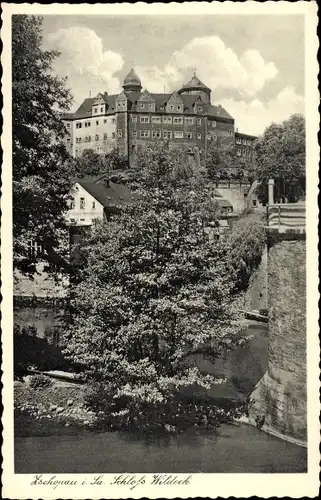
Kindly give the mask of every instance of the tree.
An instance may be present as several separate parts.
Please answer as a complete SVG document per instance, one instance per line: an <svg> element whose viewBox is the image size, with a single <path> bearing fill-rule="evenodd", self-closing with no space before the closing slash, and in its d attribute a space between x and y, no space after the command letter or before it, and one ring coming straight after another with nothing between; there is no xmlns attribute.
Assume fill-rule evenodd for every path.
<svg viewBox="0 0 321 500"><path fill-rule="evenodd" d="M56 269L61 268L65 263L66 244L61 244L65 231L64 213L67 208L67 200L75 173L74 164L67 153L64 142L66 132L60 115L70 108L71 97L65 81L52 72L52 62L60 55L55 51L46 51L42 49L42 18L24 15L15 15L12 19L12 123L13 145L13 245L14 267L25 273L32 275L36 270L36 264L45 254L47 262ZM43 251L39 253L30 251L28 244L31 240L36 241Z"/></svg>
<svg viewBox="0 0 321 500"><path fill-rule="evenodd" d="M294 114L287 120L279 124L273 124L268 127L263 134L257 141L255 149L256 155L256 165L257 177L260 182L258 193L259 198L261 202L266 203L268 195L268 180L272 177L275 181L275 201L285 198L290 202L296 202L305 192L305 150L305 120L303 116L298 114Z"/></svg>
<svg viewBox="0 0 321 500"><path fill-rule="evenodd" d="M237 148L233 146L226 148L220 147L219 145L215 145L210 147L206 155L204 165L207 171L209 179L217 182L220 180L247 180L251 174L252 170L252 160L247 157L239 157L237 153Z"/></svg>
<svg viewBox="0 0 321 500"><path fill-rule="evenodd" d="M114 149L107 154L103 155L97 153L92 149L87 149L83 151L82 155L75 160L76 164L76 169L80 177L91 175L95 176L99 174L109 176L113 175L114 171L117 170L118 174L127 168L128 168L128 160L124 156L120 155L117 149Z"/></svg>
<svg viewBox="0 0 321 500"><path fill-rule="evenodd" d="M260 263L263 251L266 244L265 221L264 222L265 215L255 214L249 214L234 222L231 232L223 242L225 257L236 273L237 278L234 284L234 292L238 293L247 289L251 276Z"/></svg>
<svg viewBox="0 0 321 500"><path fill-rule="evenodd" d="M211 241L206 230L210 222L218 219L219 213L216 203L211 200L203 179L182 164L178 156L163 146L159 148L149 147L147 151L138 157L138 167L132 174L131 184L137 194L135 203L129 205L107 225L100 222L89 235L84 248L84 265L80 282L72 291L73 322L65 336L65 354L74 362L82 364L87 381L95 381L91 402L95 399L97 409L103 409L105 415L120 418L129 426L141 419L145 422L154 415L159 425L161 417L169 420L169 410L177 416L185 411L176 398L179 391L194 384L207 388L222 380L200 372L190 356L200 354L213 360L224 351L242 342L242 337L235 337L237 316L231 302L231 291L233 287L233 272L225 263L221 246ZM211 410L214 424L233 417L233 412L228 414L221 409Z"/></svg>

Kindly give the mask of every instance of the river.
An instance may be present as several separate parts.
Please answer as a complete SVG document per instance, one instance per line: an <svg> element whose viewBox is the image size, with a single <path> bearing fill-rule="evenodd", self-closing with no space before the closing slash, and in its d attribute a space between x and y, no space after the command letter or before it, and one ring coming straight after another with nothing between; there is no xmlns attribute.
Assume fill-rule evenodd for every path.
<svg viewBox="0 0 321 500"><path fill-rule="evenodd" d="M193 472L216 473L266 473L305 472L307 460L305 449L271 436L253 427L243 424L222 426L217 435L193 430L177 435L160 436L142 440L126 432L108 432L98 433L87 431L60 435L15 437L15 473L120 473L124 472L133 473L164 472L181 473ZM227 377L227 382L209 392L212 397L225 398L246 397L264 373L267 366L267 325L253 323L246 332L252 337L246 347L235 350L226 359L218 360L215 366L215 370ZM204 369L213 370L214 368L203 361L198 360Z"/></svg>

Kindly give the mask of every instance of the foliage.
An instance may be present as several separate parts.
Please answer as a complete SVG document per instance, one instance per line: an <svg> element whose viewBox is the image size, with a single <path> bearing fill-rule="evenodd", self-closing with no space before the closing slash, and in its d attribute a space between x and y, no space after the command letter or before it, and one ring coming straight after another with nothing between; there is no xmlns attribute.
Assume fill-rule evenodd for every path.
<svg viewBox="0 0 321 500"><path fill-rule="evenodd" d="M79 177L83 177L91 175L104 175L111 176L114 170L118 170L122 171L128 167L128 163L127 158L119 154L117 149L112 150L111 152L105 155L98 154L92 149L87 149L83 151L82 156L78 157L75 161L77 170Z"/></svg>
<svg viewBox="0 0 321 500"><path fill-rule="evenodd" d="M306 161L305 136L305 120L303 116L298 114L294 114L287 120L280 124L273 124L269 126L258 140L255 148L256 152L256 161L257 177L260 182L258 190L258 197L265 204L268 198L268 180L272 177L275 181L275 201L285 198L290 202L296 202L305 192L305 165Z"/></svg>
<svg viewBox="0 0 321 500"><path fill-rule="evenodd" d="M48 377L42 374L37 374L32 376L31 375L29 383L31 388L36 389L41 389L49 387L53 385L53 380Z"/></svg>
<svg viewBox="0 0 321 500"><path fill-rule="evenodd" d="M61 120L61 114L69 108L71 97L64 80L55 75L52 70L52 64L59 55L57 51L46 51L42 49L42 18L24 15L14 15L12 19L12 122L13 144L13 233L14 267L27 274L35 274L37 261L44 259L51 264L50 269L60 270L65 267L66 249L63 245L59 245L60 237L65 234L65 226L64 213L67 207L66 203L75 172L74 163L66 151L64 140L66 132ZM30 240L37 241L45 252L39 253L31 253L27 245Z"/></svg>
<svg viewBox="0 0 321 500"><path fill-rule="evenodd" d="M207 152L206 157L203 163L207 171L209 179L217 182L220 180L224 180L253 181L253 168L252 161L249 157L237 156L237 147L224 148L214 144Z"/></svg>
<svg viewBox="0 0 321 500"><path fill-rule="evenodd" d="M231 232L224 241L224 246L226 258L229 263L235 270L237 275L237 279L235 283L235 291L238 292L244 290L248 287L250 278L255 269L257 268L261 261L262 254L266 243L266 238L264 222L264 216L257 214L249 214L234 222Z"/></svg>
<svg viewBox="0 0 321 500"><path fill-rule="evenodd" d="M46 339L38 337L36 328L31 326L24 327L21 329L17 324L14 328L14 375L15 379L21 379L27 374L30 368L34 368L40 370L56 370L54 369L66 370L70 370L70 364L65 359L59 347L49 344Z"/></svg>
<svg viewBox="0 0 321 500"><path fill-rule="evenodd" d="M171 402L181 388L195 384L207 388L221 380L201 372L186 359L191 354L200 354L213 360L222 352L241 342L241 338L236 338L237 318L231 303L231 292L233 285L233 271L223 260L223 249L211 241L206 230L209 223L218 219L220 210L210 197L204 179L183 166L178 153L169 152L166 146L152 147L138 157L138 167L132 174L130 184L137 193L136 201L130 204L107 225L103 223L97 224L89 235L83 248L84 262L80 283L72 289L73 322L65 336L65 353L73 362L82 363L87 380L101 382L109 414L127 409L134 413Z"/></svg>

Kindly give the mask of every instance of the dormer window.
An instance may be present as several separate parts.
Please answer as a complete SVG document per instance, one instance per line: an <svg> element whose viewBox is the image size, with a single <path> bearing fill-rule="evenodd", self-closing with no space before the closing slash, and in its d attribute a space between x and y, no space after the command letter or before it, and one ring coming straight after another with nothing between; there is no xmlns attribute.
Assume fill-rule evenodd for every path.
<svg viewBox="0 0 321 500"><path fill-rule="evenodd" d="M178 111L181 111L181 105L178 105L177 108Z"/></svg>
<svg viewBox="0 0 321 500"><path fill-rule="evenodd" d="M104 112L104 108L102 107L100 107L100 113L103 113Z"/></svg>

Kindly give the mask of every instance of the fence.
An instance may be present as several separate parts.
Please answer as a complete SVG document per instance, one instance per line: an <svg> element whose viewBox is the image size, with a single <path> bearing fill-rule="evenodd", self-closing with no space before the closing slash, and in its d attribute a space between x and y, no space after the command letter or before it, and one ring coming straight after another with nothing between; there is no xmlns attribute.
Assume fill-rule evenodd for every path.
<svg viewBox="0 0 321 500"><path fill-rule="evenodd" d="M292 203L276 204L268 205L267 210L267 222L268 228L274 229L273 228L286 231L293 229L305 232L306 218L305 203Z"/></svg>

